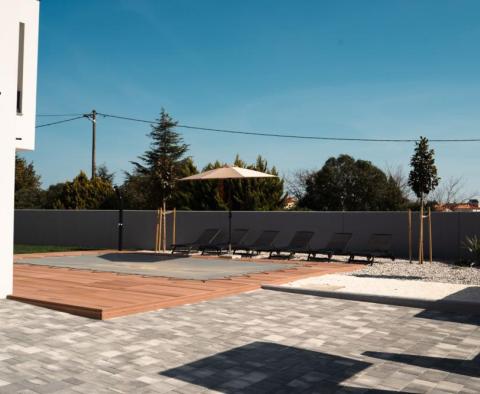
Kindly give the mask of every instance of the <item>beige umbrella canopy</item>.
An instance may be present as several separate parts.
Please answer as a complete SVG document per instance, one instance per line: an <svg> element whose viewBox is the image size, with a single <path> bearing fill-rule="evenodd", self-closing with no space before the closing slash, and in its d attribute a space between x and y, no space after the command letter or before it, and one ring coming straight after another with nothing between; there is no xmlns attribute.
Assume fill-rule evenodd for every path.
<svg viewBox="0 0 480 394"><path fill-rule="evenodd" d="M212 180L241 179L248 178L276 178L276 176L274 175L239 167L226 165L226 166L214 169L180 179L180 181L189 181ZM232 214L231 191L229 191L229 249L229 254L231 254L231 250Z"/></svg>
<svg viewBox="0 0 480 394"><path fill-rule="evenodd" d="M257 171L239 167L233 166L225 166L215 169L206 171L201 173L186 177L181 179L181 181L194 180L204 180L227 179L252 178L265 178L275 177L277 176Z"/></svg>

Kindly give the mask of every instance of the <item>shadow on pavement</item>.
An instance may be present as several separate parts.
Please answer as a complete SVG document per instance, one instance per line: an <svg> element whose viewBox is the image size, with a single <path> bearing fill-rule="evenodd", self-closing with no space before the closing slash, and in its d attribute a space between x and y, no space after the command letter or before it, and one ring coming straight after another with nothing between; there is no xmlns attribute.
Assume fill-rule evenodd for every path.
<svg viewBox="0 0 480 394"><path fill-rule="evenodd" d="M480 377L480 353L475 358L468 360L448 358L425 356L419 355L403 354L379 352L368 351L363 353L366 356L379 359L392 361L425 368L439 370L471 377Z"/></svg>
<svg viewBox="0 0 480 394"><path fill-rule="evenodd" d="M371 366L371 363L343 357L274 343L254 342L249 344L207 357L179 367L163 371L158 374L228 394L237 393L259 393L268 392L277 393L308 392L321 392L386 393L395 391L344 386L340 383Z"/></svg>
<svg viewBox="0 0 480 394"><path fill-rule="evenodd" d="M440 303L445 301L451 304L451 312L431 309L426 309L415 315L415 317L435 320L440 321L452 322L480 326L480 288L478 285L473 287L468 287L447 296L440 300Z"/></svg>

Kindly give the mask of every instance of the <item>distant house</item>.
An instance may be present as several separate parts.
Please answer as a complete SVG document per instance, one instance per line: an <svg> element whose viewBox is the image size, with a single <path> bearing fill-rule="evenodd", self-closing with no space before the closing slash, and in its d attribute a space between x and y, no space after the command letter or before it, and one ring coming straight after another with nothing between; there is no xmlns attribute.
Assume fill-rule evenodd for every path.
<svg viewBox="0 0 480 394"><path fill-rule="evenodd" d="M434 207L434 211L447 212L480 212L479 200L475 199L471 199L466 203L453 203L439 204Z"/></svg>
<svg viewBox="0 0 480 394"><path fill-rule="evenodd" d="M284 209L292 209L296 207L298 203L298 199L292 196L287 196L284 203Z"/></svg>
<svg viewBox="0 0 480 394"><path fill-rule="evenodd" d="M15 157L16 150L33 150L35 138L36 96L39 9L39 0L0 0L0 7L0 170L0 293L0 298L4 298L12 292L13 278L13 228L14 206Z"/></svg>

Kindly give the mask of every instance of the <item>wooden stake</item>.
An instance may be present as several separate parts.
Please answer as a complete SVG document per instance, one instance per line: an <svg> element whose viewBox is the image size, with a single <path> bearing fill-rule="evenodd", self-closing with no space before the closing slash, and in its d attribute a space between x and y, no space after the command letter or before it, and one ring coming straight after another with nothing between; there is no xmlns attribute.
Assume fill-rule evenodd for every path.
<svg viewBox="0 0 480 394"><path fill-rule="evenodd" d="M432 235L432 222L431 209L429 206L428 211L428 216L429 234L429 258L431 264L433 260L433 254Z"/></svg>
<svg viewBox="0 0 480 394"><path fill-rule="evenodd" d="M167 237L166 230L166 203L164 200L163 205L163 248L163 252L166 252L166 246L167 242L166 235Z"/></svg>
<svg viewBox="0 0 480 394"><path fill-rule="evenodd" d="M419 264L423 264L424 256L423 229L423 214L424 210L423 207L423 203L420 208L420 222L419 241Z"/></svg>
<svg viewBox="0 0 480 394"><path fill-rule="evenodd" d="M408 209L408 243L409 253L409 257L410 265L412 262L412 213L411 209Z"/></svg>
<svg viewBox="0 0 480 394"><path fill-rule="evenodd" d="M160 229L159 225L159 221L160 211L161 210L157 209L156 222L155 242L155 248L154 246L155 252L158 252L159 234Z"/></svg>
<svg viewBox="0 0 480 394"><path fill-rule="evenodd" d="M161 245L163 229L163 210L161 207L159 210L159 229L158 248L159 252L161 249Z"/></svg>
<svg viewBox="0 0 480 394"><path fill-rule="evenodd" d="M174 208L173 211L173 218L172 239L172 243L175 244L176 242L176 208Z"/></svg>

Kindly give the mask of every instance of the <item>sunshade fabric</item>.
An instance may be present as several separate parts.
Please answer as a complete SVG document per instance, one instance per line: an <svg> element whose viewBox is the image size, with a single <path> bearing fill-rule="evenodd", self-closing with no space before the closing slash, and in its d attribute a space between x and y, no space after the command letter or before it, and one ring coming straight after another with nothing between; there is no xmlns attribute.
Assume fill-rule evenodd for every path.
<svg viewBox="0 0 480 394"><path fill-rule="evenodd" d="M204 180L225 179L253 178L265 178L275 177L277 176L257 171L239 167L233 166L226 166L224 167L218 168L190 176L180 179L182 181Z"/></svg>

